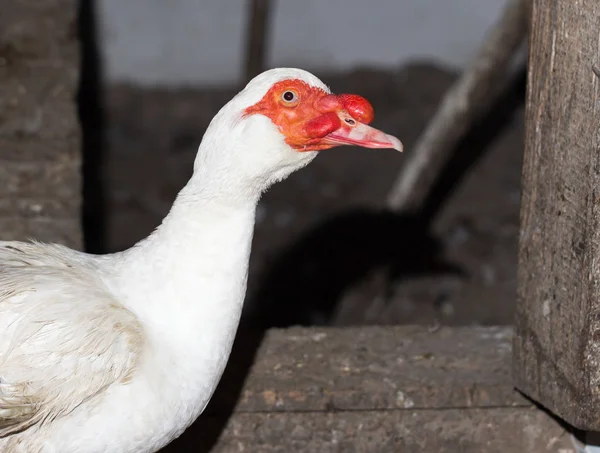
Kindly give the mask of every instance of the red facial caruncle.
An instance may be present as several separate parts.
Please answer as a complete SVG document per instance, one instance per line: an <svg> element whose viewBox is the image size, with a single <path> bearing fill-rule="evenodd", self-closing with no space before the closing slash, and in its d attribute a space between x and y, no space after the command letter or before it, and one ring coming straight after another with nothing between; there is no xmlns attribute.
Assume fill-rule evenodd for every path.
<svg viewBox="0 0 600 453"><path fill-rule="evenodd" d="M285 137L286 144L299 151L317 151L343 145L353 145L371 148L392 148L402 151L402 143L397 139L367 125L374 119L374 111L370 103L361 96L349 94L335 95L301 81L295 79L276 82L259 102L245 110L245 115L260 114L269 118Z"/></svg>

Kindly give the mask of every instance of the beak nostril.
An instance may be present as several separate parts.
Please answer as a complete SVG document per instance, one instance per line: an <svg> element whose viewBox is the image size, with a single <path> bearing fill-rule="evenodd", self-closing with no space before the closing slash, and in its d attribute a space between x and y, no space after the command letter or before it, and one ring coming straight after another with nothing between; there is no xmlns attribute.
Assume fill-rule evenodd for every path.
<svg viewBox="0 0 600 453"><path fill-rule="evenodd" d="M353 126L356 125L356 121L350 118L346 118L345 121L348 124Z"/></svg>

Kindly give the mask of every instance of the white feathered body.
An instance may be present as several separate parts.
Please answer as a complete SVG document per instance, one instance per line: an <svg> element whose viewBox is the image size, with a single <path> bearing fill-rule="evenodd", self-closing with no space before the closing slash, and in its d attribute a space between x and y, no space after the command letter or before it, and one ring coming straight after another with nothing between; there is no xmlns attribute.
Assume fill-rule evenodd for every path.
<svg viewBox="0 0 600 453"><path fill-rule="evenodd" d="M245 292L256 205L264 189L310 162L317 153L293 151L277 127L263 115L244 116L244 109L258 102L275 82L295 77L328 90L316 77L306 71L285 68L268 71L256 77L214 117L203 138L194 165L194 173L158 229L126 252L96 257L55 245L0 241L0 453L152 453L180 435L204 410L224 370L239 322Z"/></svg>
<svg viewBox="0 0 600 453"><path fill-rule="evenodd" d="M0 450L4 453L145 453L157 450L178 436L197 418L208 402L224 369L235 335L245 291L254 212L252 204L248 209L203 209L201 214L187 219L187 226L178 221L176 230L166 221L152 236L126 252L105 256L90 256L61 246L0 241L0 436L17 433L0 439Z"/></svg>

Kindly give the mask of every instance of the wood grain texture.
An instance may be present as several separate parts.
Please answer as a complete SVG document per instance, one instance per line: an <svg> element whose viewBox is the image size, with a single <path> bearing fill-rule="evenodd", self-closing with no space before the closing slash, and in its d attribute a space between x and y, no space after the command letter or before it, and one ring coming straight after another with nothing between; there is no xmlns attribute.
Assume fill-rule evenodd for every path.
<svg viewBox="0 0 600 453"><path fill-rule="evenodd" d="M429 332L426 328L415 326L379 327L271 330L262 343L236 407L236 411L242 412L292 410L298 411L349 410L388 410L402 408L426 408L520 406L530 406L529 402L512 390L510 373L512 329L505 327L475 328L443 328L436 332ZM232 392L218 392L211 410L217 410L223 402L218 399ZM226 387L228 383L226 375L221 385Z"/></svg>
<svg viewBox="0 0 600 453"><path fill-rule="evenodd" d="M516 321L514 376L519 389L573 425L585 429L600 430L600 104L600 81L593 72L592 65L600 60L600 3L595 0L535 0L533 6L530 45L526 123L526 143L522 183L521 232L519 249L518 302Z"/></svg>
<svg viewBox="0 0 600 453"><path fill-rule="evenodd" d="M79 69L79 51L76 22L77 4L76 0L3 0L0 18L0 239L26 239L30 237L45 241L59 242L77 247L81 245L80 210L80 134L75 102Z"/></svg>
<svg viewBox="0 0 600 453"><path fill-rule="evenodd" d="M425 453L499 453L516 452L539 453L575 453L568 435L545 414L534 409L495 408L486 410L450 409L446 411L425 411L413 410L386 412L382 411L329 413L255 414L240 414L230 421L220 440L210 453L235 453L250 452L273 453L309 452L320 453L394 453L398 452ZM179 449L179 453L189 453L208 450Z"/></svg>

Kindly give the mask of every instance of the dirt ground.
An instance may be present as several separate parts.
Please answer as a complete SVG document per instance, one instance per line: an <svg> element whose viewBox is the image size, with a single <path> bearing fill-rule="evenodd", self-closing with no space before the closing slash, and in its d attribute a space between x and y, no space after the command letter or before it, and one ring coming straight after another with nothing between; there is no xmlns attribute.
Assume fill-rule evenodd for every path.
<svg viewBox="0 0 600 453"><path fill-rule="evenodd" d="M387 191L455 74L428 63L416 63L393 72L364 69L341 75L320 75L335 92L355 92L371 100L376 112L375 126L399 137L405 143L405 156L390 150L336 149L324 152L309 166L272 188L260 201L251 261L245 319L256 326L275 326L320 324L351 325L369 324L484 325L511 323L514 309L523 127L523 115L521 107L499 119L475 127L475 136L465 141L425 213L396 215L382 210ZM107 244L110 251L124 249L151 232L167 212L175 196L191 174L193 158L206 126L221 106L237 91L235 87L224 89L155 90L112 85L106 89L106 140L108 152L103 169L108 215ZM504 126L494 137L485 131ZM462 171L463 179L454 181Z"/></svg>

